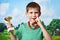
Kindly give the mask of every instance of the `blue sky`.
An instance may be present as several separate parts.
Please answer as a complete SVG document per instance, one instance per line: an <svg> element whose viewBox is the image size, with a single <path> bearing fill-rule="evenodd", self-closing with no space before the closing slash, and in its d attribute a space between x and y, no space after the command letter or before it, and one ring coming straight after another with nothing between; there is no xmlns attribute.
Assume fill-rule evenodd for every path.
<svg viewBox="0 0 60 40"><path fill-rule="evenodd" d="M27 22L28 20L27 16L25 15L26 11L26 8L25 10L27 3L28 5L28 3L33 1L38 3L41 7L41 13L42 13L40 17L41 20L44 21L45 25L48 25L51 21L53 19L60 19L60 0L0 0L0 22L1 22L5 23L4 18L8 16L12 16L12 18L11 22L15 25L16 25L16 26L22 22Z"/></svg>

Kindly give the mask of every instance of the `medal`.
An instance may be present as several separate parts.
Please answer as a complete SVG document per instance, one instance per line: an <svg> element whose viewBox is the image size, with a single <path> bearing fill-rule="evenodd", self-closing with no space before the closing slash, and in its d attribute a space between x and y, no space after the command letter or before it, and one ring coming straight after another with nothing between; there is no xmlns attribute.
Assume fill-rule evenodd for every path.
<svg viewBox="0 0 60 40"><path fill-rule="evenodd" d="M32 23L33 27L35 24L35 27L33 28L31 27L30 22L29 20L28 23L28 24L30 28L34 30L38 28L39 27L36 21Z"/></svg>

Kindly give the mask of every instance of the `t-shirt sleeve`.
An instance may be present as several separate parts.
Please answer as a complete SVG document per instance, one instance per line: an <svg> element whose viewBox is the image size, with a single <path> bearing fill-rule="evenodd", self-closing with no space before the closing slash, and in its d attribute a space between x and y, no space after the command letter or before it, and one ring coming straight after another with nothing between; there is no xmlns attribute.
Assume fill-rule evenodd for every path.
<svg viewBox="0 0 60 40"><path fill-rule="evenodd" d="M22 25L21 23L19 27L18 25L18 28L14 31L14 35L19 39L23 38L22 37Z"/></svg>

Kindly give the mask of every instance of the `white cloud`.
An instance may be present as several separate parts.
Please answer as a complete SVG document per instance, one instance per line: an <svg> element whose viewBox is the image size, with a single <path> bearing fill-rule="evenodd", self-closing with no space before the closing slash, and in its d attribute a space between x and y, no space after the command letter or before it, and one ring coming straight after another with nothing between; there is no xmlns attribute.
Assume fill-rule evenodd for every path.
<svg viewBox="0 0 60 40"><path fill-rule="evenodd" d="M52 19L51 17L44 17L46 18L42 17L41 20L44 21L45 26L46 25L51 24L49 23L53 20Z"/></svg>
<svg viewBox="0 0 60 40"><path fill-rule="evenodd" d="M8 15L13 17L12 18L11 22L16 26L22 22L23 22L26 17L25 14L21 14L24 12L18 9L19 8L14 8L11 13L11 14Z"/></svg>
<svg viewBox="0 0 60 40"><path fill-rule="evenodd" d="M49 16L50 16L50 17L54 15L55 11L56 10L52 7L49 8L45 6L41 6L41 9L42 15Z"/></svg>
<svg viewBox="0 0 60 40"><path fill-rule="evenodd" d="M17 16L19 11L17 8L14 8L12 11L12 15L15 16Z"/></svg>
<svg viewBox="0 0 60 40"><path fill-rule="evenodd" d="M15 8L11 11L11 13L7 15L5 15L6 17L11 16L12 18L12 20L11 21L14 26L16 26L22 22L26 22L26 17L24 13L22 12L24 11L19 10L21 9ZM23 13L23 14L22 15L22 13Z"/></svg>
<svg viewBox="0 0 60 40"><path fill-rule="evenodd" d="M54 12L55 14L55 9L52 7L49 8L45 6L41 6L41 18L47 26L55 16L55 15Z"/></svg>
<svg viewBox="0 0 60 40"><path fill-rule="evenodd" d="M0 16L4 16L6 13L9 7L9 3L1 3L0 6Z"/></svg>

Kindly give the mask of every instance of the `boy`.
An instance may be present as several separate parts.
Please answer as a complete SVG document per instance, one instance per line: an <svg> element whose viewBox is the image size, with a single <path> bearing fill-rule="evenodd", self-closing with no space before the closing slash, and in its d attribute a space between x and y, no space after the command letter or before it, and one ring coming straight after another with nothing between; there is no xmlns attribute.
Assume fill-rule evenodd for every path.
<svg viewBox="0 0 60 40"><path fill-rule="evenodd" d="M39 17L41 14L41 9L39 5L40 4L38 4L34 2L30 2L26 7L26 14L29 19L28 23L24 23L20 24L20 26L15 33L15 35L12 30L8 31L10 32L11 40L43 40L43 36L44 36L46 40L52 40L52 39L42 24L41 19L40 21ZM11 29L11 24L9 22L7 25L8 30L10 27Z"/></svg>

